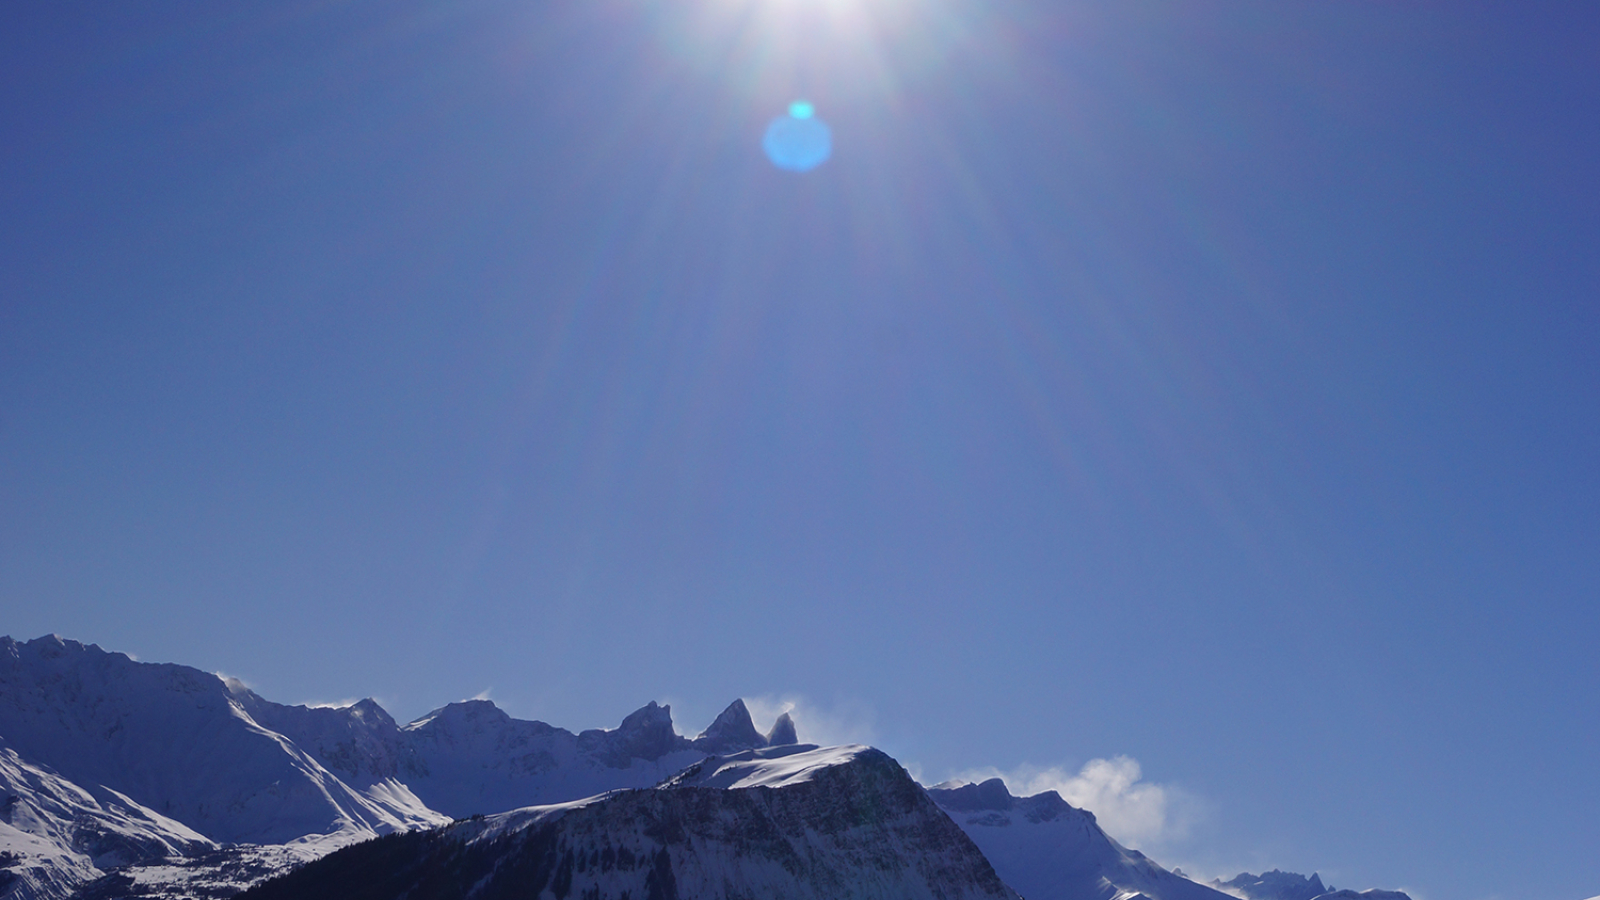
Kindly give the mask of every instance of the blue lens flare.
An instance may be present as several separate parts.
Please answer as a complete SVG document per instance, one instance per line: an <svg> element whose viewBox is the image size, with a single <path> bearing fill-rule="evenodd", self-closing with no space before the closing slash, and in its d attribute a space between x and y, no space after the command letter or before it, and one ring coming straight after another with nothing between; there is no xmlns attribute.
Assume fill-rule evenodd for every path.
<svg viewBox="0 0 1600 900"><path fill-rule="evenodd" d="M770 161L780 169L797 172L809 171L827 161L832 153L831 129L820 119L816 117L813 105L804 101L797 101L789 106L788 115L774 118L768 126L763 139L763 147Z"/></svg>

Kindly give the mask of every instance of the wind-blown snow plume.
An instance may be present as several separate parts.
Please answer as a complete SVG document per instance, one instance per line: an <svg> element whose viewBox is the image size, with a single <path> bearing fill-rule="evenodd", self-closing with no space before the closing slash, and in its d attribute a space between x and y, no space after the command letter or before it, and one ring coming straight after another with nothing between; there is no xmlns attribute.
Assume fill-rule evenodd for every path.
<svg viewBox="0 0 1600 900"><path fill-rule="evenodd" d="M978 782L994 777L1001 777L1015 796L1028 796L1053 789L1070 804L1093 812L1106 831L1126 846L1141 847L1182 838L1192 821L1194 803L1188 795L1176 788L1142 780L1142 768L1136 759L1120 755L1110 759L1092 759L1075 774L1059 766L1044 768L1024 765L1007 772L990 767L961 773L958 780Z"/></svg>
<svg viewBox="0 0 1600 900"><path fill-rule="evenodd" d="M765 695L743 698L758 728L765 728L779 716L787 712L797 725L800 740L825 746L852 744L872 744L876 737L874 729L875 713L869 704L847 701L825 706L800 695Z"/></svg>

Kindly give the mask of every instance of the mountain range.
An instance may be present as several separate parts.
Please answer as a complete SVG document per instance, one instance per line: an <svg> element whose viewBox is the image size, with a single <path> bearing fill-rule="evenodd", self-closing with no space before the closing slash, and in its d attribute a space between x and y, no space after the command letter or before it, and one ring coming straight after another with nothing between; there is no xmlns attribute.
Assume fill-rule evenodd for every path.
<svg viewBox="0 0 1600 900"><path fill-rule="evenodd" d="M825 748L803 743L787 713L763 735L738 699L694 739L677 734L668 707L648 702L613 729L573 732L540 722L514 719L486 699L452 703L402 726L370 698L345 707L288 706L264 699L241 682L181 665L148 663L51 635L24 643L0 636L0 900L231 897L440 897L531 897L648 900L791 897L1077 900L1406 900L1402 894L1334 892L1318 879L1273 872L1203 886L1115 842L1094 819L1053 792L1014 798L1000 780L922 788L886 753L859 745Z"/></svg>

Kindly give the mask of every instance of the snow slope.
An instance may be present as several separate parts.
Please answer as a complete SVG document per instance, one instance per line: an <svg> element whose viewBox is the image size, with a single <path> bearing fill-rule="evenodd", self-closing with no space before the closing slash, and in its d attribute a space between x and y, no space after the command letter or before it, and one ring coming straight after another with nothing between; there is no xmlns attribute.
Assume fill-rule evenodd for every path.
<svg viewBox="0 0 1600 900"><path fill-rule="evenodd" d="M1412 900L1407 894L1397 891L1372 889L1358 892L1353 890L1341 890L1322 894L1315 900Z"/></svg>
<svg viewBox="0 0 1600 900"><path fill-rule="evenodd" d="M88 880L105 896L223 896L268 875L378 834L443 824L453 818L566 801L621 788L649 787L715 751L726 752L795 741L794 722L783 715L768 736L758 734L742 701L733 702L704 733L692 740L676 734L668 708L650 702L611 730L570 731L510 717L486 700L450 704L402 727L370 698L344 708L289 706L265 700L240 682L179 665L139 663L122 654L52 636L22 643L0 636L0 869L0 899L60 898Z"/></svg>
<svg viewBox="0 0 1600 900"><path fill-rule="evenodd" d="M78 884L98 877L108 868L213 849L215 845L204 836L109 789L85 790L43 767L26 762L0 738L0 854L15 858L8 866L10 878L0 875L0 895L17 900L58 896Z"/></svg>
<svg viewBox="0 0 1600 900"><path fill-rule="evenodd" d="M723 789L743 789L759 787L776 788L807 782L835 767L849 765L861 756L880 752L864 745L848 745L823 748L806 743L773 748L754 749L726 756L708 758L688 768L665 783L662 787L703 787Z"/></svg>
<svg viewBox="0 0 1600 900"><path fill-rule="evenodd" d="M128 657L52 636L23 643L0 637L0 733L20 758L45 764L71 783L114 791L217 842L284 843L312 835L339 833L368 836L396 829L438 824L447 818L425 808L396 784L364 793L352 789L285 737L256 723L236 696L243 686L230 686L216 676L183 666L137 663Z"/></svg>
<svg viewBox="0 0 1600 900"><path fill-rule="evenodd" d="M1002 879L1029 900L1130 900L1139 896L1154 900L1234 900L1228 895L1168 871L1135 850L1124 848L1101 830L1092 813L1070 806L1054 791L1023 798L1013 797L998 777L980 784L942 785L927 789L930 796L966 833L990 861Z"/></svg>
<svg viewBox="0 0 1600 900"><path fill-rule="evenodd" d="M425 832L397 835L349 848L242 895L253 900L340 898L344 900L389 900L411 895L438 898L554 897L723 900L756 897L795 900L1018 900L969 840L890 757L871 748L762 749L710 759L655 789L621 791L555 807L537 807Z"/></svg>
<svg viewBox="0 0 1600 900"><path fill-rule="evenodd" d="M743 701L735 701L694 740L677 734L668 707L648 703L610 730L571 731L511 717L486 700L455 702L402 726L370 698L343 708L287 706L260 697L240 682L179 665L139 663L125 656L52 636L22 643L0 637L0 900L227 897L256 882L375 836L432 828L460 819L447 833L477 856L506 854L541 872L556 851L570 853L575 872L544 871L590 888L667 896L664 878L698 896L737 896L742 891L806 898L809 891L847 896L945 896L946 864L1001 878L1032 900L1219 900L1225 895L1168 871L1103 834L1091 814L1071 807L1053 793L1015 799L999 781L903 792L904 771L884 754L860 745L826 748L798 743L793 720L782 715L767 735L757 732ZM1321 881L1274 872L1239 878L1225 888L1254 900L1408 900L1393 892L1323 892ZM586 874L603 846L635 855L626 875ZM948 896L992 895L981 877ZM406 838L417 852L437 850L431 838ZM980 867L963 856L976 845L987 857Z"/></svg>
<svg viewBox="0 0 1600 900"><path fill-rule="evenodd" d="M1316 873L1307 878L1298 874L1274 870L1258 875L1243 873L1228 881L1214 881L1213 886L1244 897L1248 900L1410 900L1409 896L1399 891L1371 890L1360 892L1349 890L1338 890L1324 884Z"/></svg>

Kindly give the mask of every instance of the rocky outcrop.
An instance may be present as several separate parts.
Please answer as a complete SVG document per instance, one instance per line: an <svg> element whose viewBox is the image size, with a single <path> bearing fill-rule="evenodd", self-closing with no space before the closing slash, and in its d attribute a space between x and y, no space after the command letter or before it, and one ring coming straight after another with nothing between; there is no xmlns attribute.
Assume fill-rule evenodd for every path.
<svg viewBox="0 0 1600 900"><path fill-rule="evenodd" d="M694 748L708 754L724 754L767 746L769 742L755 728L750 713L742 700L734 700L693 743Z"/></svg>
<svg viewBox="0 0 1600 900"><path fill-rule="evenodd" d="M342 898L381 900L426 896L431 898L578 897L588 900L740 900L751 897L800 900L1017 900L978 850L891 758L867 747L822 749L801 745L786 752L756 750L702 762L659 788L622 792L576 804L524 810L426 832L392 836L340 851L242 896L251 900Z"/></svg>
<svg viewBox="0 0 1600 900"><path fill-rule="evenodd" d="M1260 874L1242 873L1230 880L1212 882L1212 886L1242 895L1250 900L1313 900L1334 889L1325 885L1316 872L1309 877L1274 869Z"/></svg>

